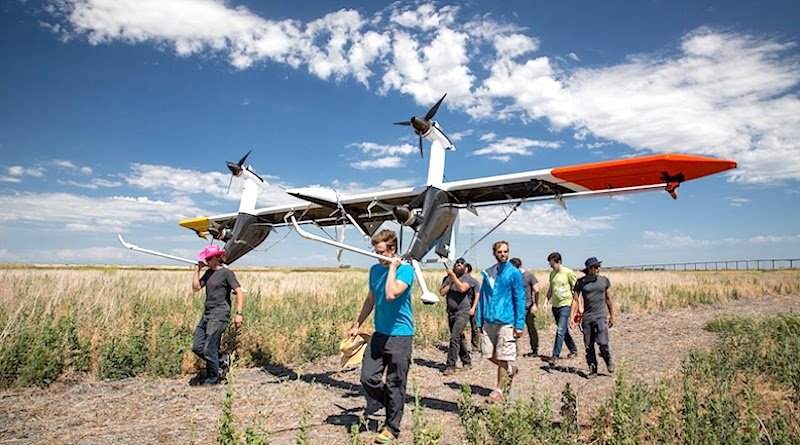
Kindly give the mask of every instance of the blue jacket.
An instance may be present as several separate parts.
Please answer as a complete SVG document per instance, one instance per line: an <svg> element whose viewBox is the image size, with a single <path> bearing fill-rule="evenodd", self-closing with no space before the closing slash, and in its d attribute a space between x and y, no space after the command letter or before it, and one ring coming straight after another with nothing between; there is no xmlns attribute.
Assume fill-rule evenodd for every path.
<svg viewBox="0 0 800 445"><path fill-rule="evenodd" d="M481 273L483 280L481 287L479 302L476 311L476 325L481 328L484 323L498 324L502 325L509 324L513 325L515 329L522 330L525 324L525 293L522 275L514 265L508 262L500 264L495 264Z"/></svg>

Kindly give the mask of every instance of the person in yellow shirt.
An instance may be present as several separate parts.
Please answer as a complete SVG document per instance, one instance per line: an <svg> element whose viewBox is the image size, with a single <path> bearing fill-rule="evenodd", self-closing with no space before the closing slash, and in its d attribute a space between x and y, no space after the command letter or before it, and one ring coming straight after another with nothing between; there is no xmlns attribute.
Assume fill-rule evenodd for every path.
<svg viewBox="0 0 800 445"><path fill-rule="evenodd" d="M546 299L551 302L553 315L557 325L557 331L551 357L547 360L550 365L555 365L559 358L564 342L570 351L567 357L569 359L576 357L577 353L577 347L569 331L569 319L573 295L573 289L577 281L577 277L574 271L562 264L562 258L559 252L552 252L547 258L549 265L552 269L549 278L549 287Z"/></svg>

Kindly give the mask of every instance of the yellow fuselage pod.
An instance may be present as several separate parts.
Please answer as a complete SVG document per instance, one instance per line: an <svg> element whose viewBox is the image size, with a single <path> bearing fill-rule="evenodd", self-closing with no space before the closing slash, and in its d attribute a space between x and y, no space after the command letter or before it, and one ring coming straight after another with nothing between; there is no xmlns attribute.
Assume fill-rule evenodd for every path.
<svg viewBox="0 0 800 445"><path fill-rule="evenodd" d="M186 219L179 222L180 226L190 229L196 232L198 236L205 239L209 234L208 230L210 226L208 217L195 217L197 218Z"/></svg>

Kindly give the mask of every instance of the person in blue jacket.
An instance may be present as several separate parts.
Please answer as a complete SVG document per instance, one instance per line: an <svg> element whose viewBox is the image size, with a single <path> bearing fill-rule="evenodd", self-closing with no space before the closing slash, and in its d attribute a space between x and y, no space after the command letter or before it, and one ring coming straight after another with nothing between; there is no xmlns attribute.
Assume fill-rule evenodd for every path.
<svg viewBox="0 0 800 445"><path fill-rule="evenodd" d="M476 315L476 324L481 332L481 355L498 366L497 377L497 386L489 395L489 402L500 402L504 399L503 388L509 386L518 373L518 367L512 364L516 359L517 352L516 341L524 332L525 322L525 294L522 275L518 269L508 262L509 254L509 245L507 241L499 241L493 244L493 254L498 262L481 273L483 280Z"/></svg>

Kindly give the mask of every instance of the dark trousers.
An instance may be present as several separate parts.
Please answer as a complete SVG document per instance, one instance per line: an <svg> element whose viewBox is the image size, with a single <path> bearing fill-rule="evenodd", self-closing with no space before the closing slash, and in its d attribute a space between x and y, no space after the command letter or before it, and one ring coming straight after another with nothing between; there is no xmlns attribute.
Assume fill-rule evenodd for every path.
<svg viewBox="0 0 800 445"><path fill-rule="evenodd" d="M538 334L535 323L536 319L536 315L530 312L530 307L526 309L526 314L525 321L529 336L530 343L531 349L533 355L538 355L538 351L539 341Z"/></svg>
<svg viewBox="0 0 800 445"><path fill-rule="evenodd" d="M561 307L553 307L552 312L557 325L556 337L552 353L552 357L557 358L559 357L564 343L566 342L567 347L571 353L577 353L577 347L570 333L568 324L571 307L569 306L563 306Z"/></svg>
<svg viewBox="0 0 800 445"><path fill-rule="evenodd" d="M450 330L450 338L446 366L449 367L455 367L457 357L460 357L462 364L466 365L471 364L470 352L466 344L465 331L467 325L469 321L469 309L452 312L448 311L448 322Z"/></svg>
<svg viewBox="0 0 800 445"><path fill-rule="evenodd" d="M364 354L361 372L361 382L367 394L373 399L383 404L386 409L386 420L387 428L397 437L400 432L400 425L404 408L408 373L411 357L413 336L389 336L376 332L372 337ZM386 382L382 380L384 371L386 371Z"/></svg>
<svg viewBox="0 0 800 445"><path fill-rule="evenodd" d="M480 337L475 319L475 315L472 315L469 317L470 321L471 337L471 341L472 351L480 351Z"/></svg>
<svg viewBox="0 0 800 445"><path fill-rule="evenodd" d="M196 327L193 338L192 351L206 362L206 381L210 383L215 383L220 379L219 364L219 360L221 337L227 326L228 320L214 320L204 315Z"/></svg>
<svg viewBox="0 0 800 445"><path fill-rule="evenodd" d="M595 343L599 344L600 354L607 366L610 361L609 339L608 332L608 323L606 318L590 320L583 320L581 324L583 331L586 359L590 372L596 372L598 364L595 349Z"/></svg>

